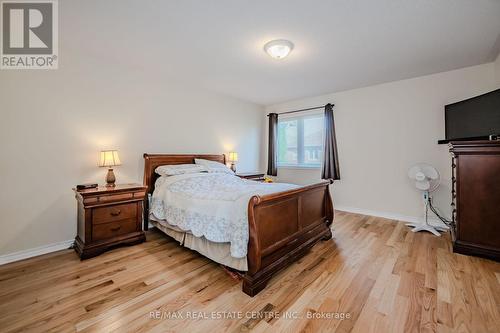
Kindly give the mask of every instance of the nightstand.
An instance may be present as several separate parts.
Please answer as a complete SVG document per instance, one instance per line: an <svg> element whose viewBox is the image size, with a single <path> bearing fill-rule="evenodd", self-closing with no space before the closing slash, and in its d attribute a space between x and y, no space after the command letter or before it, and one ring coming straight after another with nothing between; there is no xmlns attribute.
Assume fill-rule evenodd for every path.
<svg viewBox="0 0 500 333"><path fill-rule="evenodd" d="M129 245L139 243L145 241L145 235L142 229L143 215L143 205L146 194L146 187L138 184L123 184L112 187L100 187L78 191L74 189L78 205L78 214L77 235L75 239L75 250L79 255L81 259L86 259L98 255L111 248L120 245Z"/></svg>
<svg viewBox="0 0 500 333"><path fill-rule="evenodd" d="M241 178L257 181L264 181L264 173L252 172L248 172L250 173L238 173L235 175Z"/></svg>

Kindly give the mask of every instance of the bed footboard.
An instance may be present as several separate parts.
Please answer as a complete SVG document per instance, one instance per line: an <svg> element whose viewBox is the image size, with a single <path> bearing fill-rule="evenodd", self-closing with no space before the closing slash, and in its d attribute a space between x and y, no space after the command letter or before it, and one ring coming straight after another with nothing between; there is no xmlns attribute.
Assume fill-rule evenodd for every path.
<svg viewBox="0 0 500 333"><path fill-rule="evenodd" d="M264 196L254 196L250 199L248 209L249 226L248 263L248 271L243 277L243 291L248 295L253 296L263 289L274 274L287 266L304 254L321 239L330 239L332 235L330 227L333 220L333 206L329 191L330 180L297 189Z"/></svg>

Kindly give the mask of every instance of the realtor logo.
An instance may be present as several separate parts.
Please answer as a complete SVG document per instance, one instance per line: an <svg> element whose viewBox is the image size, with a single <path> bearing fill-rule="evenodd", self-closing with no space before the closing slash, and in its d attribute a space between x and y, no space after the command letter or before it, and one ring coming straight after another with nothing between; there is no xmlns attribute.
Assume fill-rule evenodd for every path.
<svg viewBox="0 0 500 333"><path fill-rule="evenodd" d="M57 69L58 63L58 57L57 53L58 49L57 0L32 1L17 0L19 1L1 1L1 53L0 69Z"/></svg>

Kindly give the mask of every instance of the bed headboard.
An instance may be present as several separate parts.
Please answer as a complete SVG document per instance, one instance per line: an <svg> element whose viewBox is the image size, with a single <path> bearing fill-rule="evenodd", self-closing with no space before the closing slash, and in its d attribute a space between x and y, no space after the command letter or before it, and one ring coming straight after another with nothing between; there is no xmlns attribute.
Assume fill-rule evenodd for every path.
<svg viewBox="0 0 500 333"><path fill-rule="evenodd" d="M218 162L225 164L226 160L224 154L217 155L211 154L150 154L144 153L144 185L147 186L147 193L153 194L154 189L155 181L160 176L155 173L155 169L159 166L165 165L184 164L194 164L194 159L197 158L210 160Z"/></svg>

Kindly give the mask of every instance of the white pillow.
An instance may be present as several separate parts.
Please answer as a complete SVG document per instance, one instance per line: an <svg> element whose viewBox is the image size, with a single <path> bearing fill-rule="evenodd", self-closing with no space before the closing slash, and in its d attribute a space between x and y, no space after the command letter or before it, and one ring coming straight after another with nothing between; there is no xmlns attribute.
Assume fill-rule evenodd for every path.
<svg viewBox="0 0 500 333"><path fill-rule="evenodd" d="M209 173L225 173L234 174L234 172L229 168L225 165L219 162L207 160L205 159L195 159L195 161L196 165L200 165L205 167L207 169Z"/></svg>
<svg viewBox="0 0 500 333"><path fill-rule="evenodd" d="M179 164L175 165L165 165L157 167L155 170L156 173L162 176L170 176L184 174L188 174L206 172L208 171L206 167L202 165L192 164Z"/></svg>

